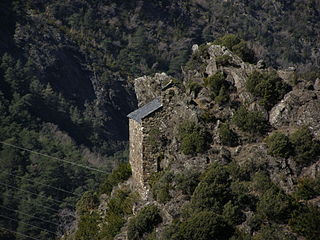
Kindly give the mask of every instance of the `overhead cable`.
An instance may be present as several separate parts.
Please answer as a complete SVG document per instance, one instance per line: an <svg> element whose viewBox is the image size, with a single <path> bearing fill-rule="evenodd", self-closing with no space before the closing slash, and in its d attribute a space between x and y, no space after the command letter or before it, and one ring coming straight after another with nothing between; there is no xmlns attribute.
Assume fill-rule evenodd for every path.
<svg viewBox="0 0 320 240"><path fill-rule="evenodd" d="M42 156L53 159L57 161L58 161L70 164L74 166L75 166L87 169L98 172L107 174L106 173L108 172L98 169L94 168L80 164L69 161L63 159L38 152L25 148L12 144L6 142L0 141L1 144L8 146L25 151Z"/></svg>

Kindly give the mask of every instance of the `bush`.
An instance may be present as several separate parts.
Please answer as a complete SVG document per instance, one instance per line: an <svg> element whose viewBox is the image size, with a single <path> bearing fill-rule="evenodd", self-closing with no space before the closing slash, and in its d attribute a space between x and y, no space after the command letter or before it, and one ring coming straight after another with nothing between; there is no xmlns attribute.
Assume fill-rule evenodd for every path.
<svg viewBox="0 0 320 240"><path fill-rule="evenodd" d="M199 172L192 170L186 170L181 173L180 173L175 176L176 186L177 189L182 191L182 193L190 196L192 195L195 189L199 183Z"/></svg>
<svg viewBox="0 0 320 240"><path fill-rule="evenodd" d="M293 208L293 204L292 199L288 196L282 191L278 189L274 188L271 188L264 192L259 201L257 205L257 212L259 216L270 221L274 221L280 223L286 223L289 218L291 212Z"/></svg>
<svg viewBox="0 0 320 240"><path fill-rule="evenodd" d="M100 239L108 240L112 240L118 234L125 223L126 222L125 217L132 214L132 208L133 204L136 200L137 197L135 193L131 193L128 189L120 189L114 193L112 197L108 202L106 207L106 211L105 218L101 227L101 231L99 235Z"/></svg>
<svg viewBox="0 0 320 240"><path fill-rule="evenodd" d="M211 90L212 98L213 99L219 104L221 104L227 101L228 99L227 91L229 87L229 85L227 81L225 81L225 76L222 72L218 72L213 75L207 78L204 78L204 85L207 87Z"/></svg>
<svg viewBox="0 0 320 240"><path fill-rule="evenodd" d="M299 209L293 212L290 221L289 219L289 224L292 230L297 233L300 234L306 238L306 240L318 240L320 235L320 209L316 207L308 206L310 207L302 207Z"/></svg>
<svg viewBox="0 0 320 240"><path fill-rule="evenodd" d="M189 82L188 81L187 88L190 89L190 92L194 92L196 96L201 90L202 89L202 85L200 83L193 81Z"/></svg>
<svg viewBox="0 0 320 240"><path fill-rule="evenodd" d="M96 209L99 204L99 200L97 195L98 194L92 191L87 191L82 195L80 199L77 203L76 205L76 209L77 213L81 215L87 213L91 210Z"/></svg>
<svg viewBox="0 0 320 240"><path fill-rule="evenodd" d="M269 72L263 72L255 71L251 74L250 74L246 82L246 89L255 97L259 99L259 104L263 106L268 110L269 110L278 102L283 98L286 93L290 90L290 86L284 82L282 80L275 71Z"/></svg>
<svg viewBox="0 0 320 240"><path fill-rule="evenodd" d="M171 239L178 240L205 240L212 239L221 240L225 240L229 239L232 235L234 230L222 217L212 212L208 211L203 211L195 214L180 224L176 232Z"/></svg>
<svg viewBox="0 0 320 240"><path fill-rule="evenodd" d="M100 220L100 218L98 214L94 212L95 213L90 214L88 213L80 217L80 220L78 224L78 228L75 234L75 240L87 240L89 239L94 240L98 240L98 235L99 229L98 225Z"/></svg>
<svg viewBox="0 0 320 240"><path fill-rule="evenodd" d="M266 120L261 112L253 111L248 111L245 107L241 106L235 113L232 119L233 123L234 123L242 130L249 133L254 134L262 135L266 132L268 125Z"/></svg>
<svg viewBox="0 0 320 240"><path fill-rule="evenodd" d="M277 157L288 158L292 153L292 146L290 142L288 137L284 134L279 132L276 132L266 138L265 141L267 145L268 150L268 154L269 154L272 156Z"/></svg>
<svg viewBox="0 0 320 240"><path fill-rule="evenodd" d="M296 238L292 233L283 231L281 228L281 226L274 224L270 225L263 225L260 231L255 235L254 234L253 240L281 240L296 240Z"/></svg>
<svg viewBox="0 0 320 240"><path fill-rule="evenodd" d="M268 190L275 187L275 186L271 181L269 177L269 176L262 172L257 172L253 177L252 181L252 185L253 189L254 190L261 194L263 194Z"/></svg>
<svg viewBox="0 0 320 240"><path fill-rule="evenodd" d="M99 192L101 194L105 193L110 194L114 186L118 185L120 183L125 181L130 177L132 173L131 168L129 163L121 163L123 164L119 164L119 166L114 169L113 169L112 173L107 176L105 180L100 186Z"/></svg>
<svg viewBox="0 0 320 240"><path fill-rule="evenodd" d="M214 44L221 45L226 47L230 50L232 51L240 57L243 61L252 63L256 61L255 60L254 52L249 48L248 47L246 42L242 40L237 36L233 34L227 34L222 37L214 41Z"/></svg>
<svg viewBox="0 0 320 240"><path fill-rule="evenodd" d="M230 63L232 59L232 57L228 55L220 55L222 56L217 56L216 59L216 64L219 66L226 66L230 65Z"/></svg>
<svg viewBox="0 0 320 240"><path fill-rule="evenodd" d="M173 179L173 175L172 173L167 171L168 172L161 172L161 176L159 176L157 180L153 182L152 186L151 187L152 192L158 202L164 203L170 200L171 199L170 192L169 192L171 188L171 183Z"/></svg>
<svg viewBox="0 0 320 240"><path fill-rule="evenodd" d="M230 129L229 125L224 123L225 124L221 124L218 131L220 140L222 144L228 146L233 147L238 145L238 138L236 133Z"/></svg>
<svg viewBox="0 0 320 240"><path fill-rule="evenodd" d="M223 217L227 223L231 225L235 225L239 224L245 220L245 219L241 211L240 206L239 206L235 204L231 202L233 201L229 201L224 205L223 210Z"/></svg>
<svg viewBox="0 0 320 240"><path fill-rule="evenodd" d="M316 141L313 138L311 131L306 127L302 127L299 129L290 136L290 142L292 143L294 150L294 159L300 164L306 164L312 161L316 158L319 153L320 144Z"/></svg>
<svg viewBox="0 0 320 240"><path fill-rule="evenodd" d="M205 72L205 69L207 65L204 60L207 59L209 59L209 55L208 51L209 45L205 44L203 44L199 46L198 51L194 52L186 64L185 70L195 70L201 73Z"/></svg>
<svg viewBox="0 0 320 240"><path fill-rule="evenodd" d="M209 209L214 211L221 212L224 205L230 200L231 196L230 182L229 175L227 168L218 164L212 164L200 177L201 181L200 182L195 189L191 201L192 207L194 211Z"/></svg>
<svg viewBox="0 0 320 240"><path fill-rule="evenodd" d="M155 226L162 222L162 219L159 213L159 209L155 206L153 205L149 205L145 207L133 218L131 219L130 220L128 224L128 239L131 240L140 240L142 237L144 233L151 233Z"/></svg>
<svg viewBox="0 0 320 240"><path fill-rule="evenodd" d="M298 199L296 200L309 200L316 197L320 195L320 176L319 176L314 179L312 178L305 178L299 179L297 186L296 184L296 189L293 195Z"/></svg>
<svg viewBox="0 0 320 240"><path fill-rule="evenodd" d="M208 133L202 128L198 125L197 126L194 122L186 121L179 125L178 131L179 137L181 141L181 149L184 154L192 154L201 153L205 151L207 149L208 145Z"/></svg>

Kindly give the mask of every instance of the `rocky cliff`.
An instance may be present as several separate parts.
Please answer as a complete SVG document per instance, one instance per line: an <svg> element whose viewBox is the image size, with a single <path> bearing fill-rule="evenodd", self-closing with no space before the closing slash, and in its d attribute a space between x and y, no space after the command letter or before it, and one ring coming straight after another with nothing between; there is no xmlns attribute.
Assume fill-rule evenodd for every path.
<svg viewBox="0 0 320 240"><path fill-rule="evenodd" d="M320 124L318 78L311 82L298 77L294 69L282 70L276 70L266 67L262 60L255 64L249 64L223 46L207 44L199 56L199 46L193 46L193 54L200 58L202 71L197 69L184 69L184 78L180 81L169 76L164 73L152 76L135 79L135 89L140 107L155 98L161 98L164 104L163 109L149 117L144 126L146 128L151 120L153 128L157 129L157 135L150 131L146 133L152 142L144 142L150 154L143 160L155 164L161 155L161 169L146 174L153 176L145 183L148 187L147 192L141 194L148 196L142 201L137 201L133 219L137 218L139 210L151 205L158 206L163 221L154 227L153 233L148 230L137 238L132 237L132 227L129 223L115 239L156 239L176 239L174 233L167 233L173 225L177 232L182 227L185 221L191 221L193 214L189 212L185 217L187 206L193 205L203 179L198 183L192 183L192 179L181 189L179 177L191 178L206 171L213 165L229 166L233 164L247 174L241 181L230 178L224 181L235 181L233 187L238 188L245 182L252 184L248 191L256 197L259 205L264 195L252 186L256 184L257 173L262 173L270 179L270 184L278 185L279 191L284 191L284 196L295 196L304 179L319 179L320 166L319 151L315 150L312 158L302 162L298 160L295 154L288 155L274 154L269 139L276 133L281 133L289 137L294 135L297 129L306 128L313 140L311 144L318 144ZM272 225L276 230L271 234L274 239L285 237L289 239L296 239L302 232L294 232L294 227L287 228L288 220L280 221L282 225L277 225L278 220L266 217L258 228L253 227L252 222L260 216L255 208L245 207L234 225L237 231L242 231L248 238L253 235L261 237L265 235L264 229ZM262 99L249 89L248 82L257 72L264 74L272 72L284 85L280 85L286 89L278 99L271 105L263 103ZM263 121L266 127L261 131L256 126L261 123L254 123L247 129L236 121L240 106L244 106L249 112L259 113L261 118L253 120L248 118L242 121ZM221 86L226 86L226 91L228 95L224 100L220 101L221 87L218 93L214 93L217 82L213 83L208 82L219 73L224 82ZM319 193L303 199L319 207L320 203ZM189 132L195 130L189 142L183 138L182 128L187 128ZM228 125L228 136L222 131ZM227 232L218 239L227 239ZM257 80L263 82L263 75ZM190 233L190 239L197 239ZM193 128L185 125L193 123ZM181 221L181 226L173 222ZM199 134L200 132L205 132L206 136ZM230 134L236 138L232 140ZM206 209L205 205L199 208ZM309 239L307 234L302 233ZM273 211L271 205L269 210ZM234 239L244 239L239 237Z"/></svg>

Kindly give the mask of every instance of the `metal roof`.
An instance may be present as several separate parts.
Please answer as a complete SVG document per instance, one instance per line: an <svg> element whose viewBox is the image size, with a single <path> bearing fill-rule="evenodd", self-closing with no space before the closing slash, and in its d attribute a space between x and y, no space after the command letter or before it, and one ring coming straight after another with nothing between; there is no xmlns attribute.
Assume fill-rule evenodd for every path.
<svg viewBox="0 0 320 240"><path fill-rule="evenodd" d="M146 117L150 114L157 110L163 106L160 100L156 98L142 107L134 111L126 116L140 123L142 122L142 119Z"/></svg>

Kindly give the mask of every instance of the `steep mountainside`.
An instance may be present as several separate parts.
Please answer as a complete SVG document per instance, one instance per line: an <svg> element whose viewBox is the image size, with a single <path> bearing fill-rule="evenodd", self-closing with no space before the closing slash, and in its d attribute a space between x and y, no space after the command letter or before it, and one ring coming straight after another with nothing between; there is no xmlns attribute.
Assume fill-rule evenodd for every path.
<svg viewBox="0 0 320 240"><path fill-rule="evenodd" d="M245 93L243 81L239 81L255 67L237 61L231 64L234 68L230 73L234 79L222 87L212 87L213 95L202 88L202 79L215 74L216 68L213 64L205 74L207 61L210 56L205 45L199 45L199 52L192 55L191 47L195 43L199 44L211 41L222 45L220 37L227 33L237 34L249 44L229 34L223 41L228 48L248 62L280 68L297 67L292 82L283 85L276 81L269 87L279 89L275 97L268 92L260 93L261 88L270 83L267 80L277 78L272 74L252 76L251 92L258 99L265 110L256 105L249 107L255 110L261 110L265 118L268 112L271 125L276 128L305 124L311 126L314 135L319 136L316 129L317 119L305 113L318 106L316 97L320 82L305 83L315 80L319 74L319 0L270 0L266 1L228 0L147 1L51 0L0 0L0 141L5 143L0 145L0 202L3 212L0 221L0 227L41 239L51 239L71 226L64 221L69 217L73 220L75 203L86 189L95 191L99 181L106 175L49 160L40 153L67 160L86 166L91 165L107 172L120 162L127 161L128 129L127 114L137 107L138 103L134 92L133 79L146 75L152 76L158 72L166 72L168 76L156 74L179 84L188 88L188 97L182 97L195 116L194 121L199 122L199 113L189 106L198 105L205 108L211 98L221 104L235 100L236 104L225 109L215 105L214 110L215 117L222 122L233 114L237 108L238 100L243 103L253 100ZM9 233L0 229L1 238L24 239L23 235ZM203 147L184 143L186 153ZM99 191L105 191L118 182L114 179ZM257 88L253 87L260 77L267 79ZM145 90L142 81L142 88L136 87L139 99ZM228 64L229 57L222 57L219 64ZM189 126L186 131L199 131L198 126ZM202 119L213 120L211 115L201 114ZM285 96L283 102L274 109L274 105ZM181 136L180 140L185 137L191 141L195 134L191 136ZM215 81L221 82L224 76L217 76ZM252 137L243 135L245 141L251 141ZM222 129L230 133L227 123ZM228 140L232 146L239 140ZM61 190L67 191L73 195L61 194ZM286 72L277 72L285 79ZM120 214L129 215L129 208ZM210 130L218 126L209 123ZM37 155L22 149L34 150ZM123 222L118 218L111 218L118 220L119 227ZM210 88L210 78L205 89ZM53 225L49 225L42 220L50 221ZM111 235L119 231L113 228ZM52 209L38 208L42 205ZM247 112L243 108L239 115ZM244 71L239 65L249 69ZM47 186L58 188L53 190ZM284 188L291 188L284 184Z"/></svg>
<svg viewBox="0 0 320 240"><path fill-rule="evenodd" d="M310 81L304 79L293 70L275 70L267 67L260 61L258 65L246 63L237 55L224 46L209 44L193 47L193 55L187 67L183 68L183 80L179 81L163 73L148 77L143 77L135 79L135 90L141 107L155 98L161 98L163 107L147 117L142 122L144 141L130 144L143 144L143 163L138 158L130 159L133 171L133 177L129 178L127 167L123 166L113 171L101 186L99 193L88 195L82 199L77 209L79 218L75 232L62 239L172 239L176 240L193 239L255 239L317 239L319 235L320 191L320 151L319 78ZM230 35L219 40L222 45L226 45L231 42L239 44L234 36ZM139 184L141 173L144 182Z"/></svg>

